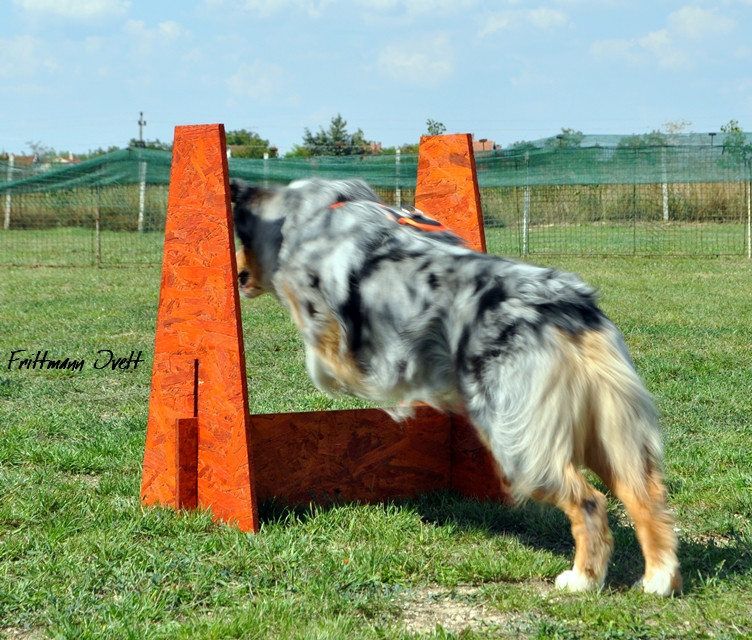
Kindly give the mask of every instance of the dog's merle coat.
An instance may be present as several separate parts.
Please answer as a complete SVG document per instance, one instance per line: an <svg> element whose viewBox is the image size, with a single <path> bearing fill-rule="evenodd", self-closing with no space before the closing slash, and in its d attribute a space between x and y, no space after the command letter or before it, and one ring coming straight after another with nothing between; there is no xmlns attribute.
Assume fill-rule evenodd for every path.
<svg viewBox="0 0 752 640"><path fill-rule="evenodd" d="M385 206L364 182L313 180L297 181L285 188L263 189L232 182L235 228L243 247L238 253L240 291L251 298L269 290L288 308L305 342L307 368L315 384L325 392L354 394L396 408L389 411L397 416L409 414L412 402L422 401L440 409L465 413L491 450L513 495L552 501L569 515L576 546L574 568L558 577L556 585L574 590L603 586L612 545L603 498L578 471L581 464L593 469L625 504L634 520L646 562L644 590L667 595L681 589L672 519L666 509L661 470L661 446L652 401L636 373L618 330L597 305L595 291L572 274L478 253L464 247L457 236L420 216Z"/></svg>

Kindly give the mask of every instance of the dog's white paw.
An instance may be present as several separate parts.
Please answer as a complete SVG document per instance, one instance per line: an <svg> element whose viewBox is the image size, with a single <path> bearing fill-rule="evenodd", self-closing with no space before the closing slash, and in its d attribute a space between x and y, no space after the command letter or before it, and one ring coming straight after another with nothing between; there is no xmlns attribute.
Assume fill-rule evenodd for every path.
<svg viewBox="0 0 752 640"><path fill-rule="evenodd" d="M638 583L644 592L665 597L669 597L679 593L682 587L682 581L678 570L663 570L654 572L649 581L643 577Z"/></svg>
<svg viewBox="0 0 752 640"><path fill-rule="evenodd" d="M574 569L565 571L556 578L555 584L556 588L573 592L585 592L594 590L598 590L603 586L584 574L580 573L575 567Z"/></svg>

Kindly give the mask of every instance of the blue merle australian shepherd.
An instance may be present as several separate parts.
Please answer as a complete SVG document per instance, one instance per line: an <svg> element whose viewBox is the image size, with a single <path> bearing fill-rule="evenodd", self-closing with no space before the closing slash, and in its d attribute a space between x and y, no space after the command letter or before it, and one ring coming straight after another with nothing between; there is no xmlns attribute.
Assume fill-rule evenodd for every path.
<svg viewBox="0 0 752 640"><path fill-rule="evenodd" d="M232 184L235 229L243 247L238 253L239 291L250 298L270 291L287 307L305 342L307 371L315 384L326 393L358 395L408 415L410 405L418 401L467 416L494 457L513 496L552 502L569 516L575 544L574 566L557 577L556 586L575 592L602 588L613 543L608 525L605 497L580 473L583 465L594 471L623 503L634 522L646 565L641 587L647 592L668 596L682 589L676 552L677 543L662 477L662 449L653 402L635 370L620 332L597 306L595 292L574 275L471 251L453 233L417 212L412 214L386 206L363 181L308 179L277 188L256 188L234 180Z"/></svg>

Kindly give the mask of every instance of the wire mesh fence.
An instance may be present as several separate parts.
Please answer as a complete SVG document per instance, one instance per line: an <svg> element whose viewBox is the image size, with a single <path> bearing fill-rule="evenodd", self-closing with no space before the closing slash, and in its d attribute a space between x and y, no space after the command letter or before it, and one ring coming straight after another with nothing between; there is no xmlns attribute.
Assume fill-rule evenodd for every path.
<svg viewBox="0 0 752 640"><path fill-rule="evenodd" d="M489 251L509 255L573 254L578 255L672 255L752 257L751 166L747 146L678 144L653 146L531 147L478 153L476 160ZM81 163L58 166L16 167L11 160L0 162L0 265L109 265L160 263L169 184L170 152L129 148ZM382 155L361 157L273 159L229 159L230 174L254 183L275 184L315 175L327 177L358 177L367 180L385 202L395 205L413 205L418 157L410 155Z"/></svg>

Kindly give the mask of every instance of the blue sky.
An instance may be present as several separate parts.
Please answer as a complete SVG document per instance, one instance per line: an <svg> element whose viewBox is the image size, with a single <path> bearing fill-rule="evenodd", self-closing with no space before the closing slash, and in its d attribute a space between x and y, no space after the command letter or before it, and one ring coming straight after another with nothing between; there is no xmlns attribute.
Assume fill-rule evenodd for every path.
<svg viewBox="0 0 752 640"><path fill-rule="evenodd" d="M29 142L76 153L126 144L138 134L138 113L144 111L146 139L172 140L174 125L222 122L229 129L252 129L285 152L302 140L304 127L316 131L340 112L351 130L361 128L367 138L391 146L417 142L429 118L444 123L448 132L468 132L504 145L556 135L564 126L590 134L633 134L664 128L665 122L689 122L688 131L713 132L733 118L752 131L752 0L685 1L645 0L4 0L0 5L0 151L25 153Z"/></svg>

